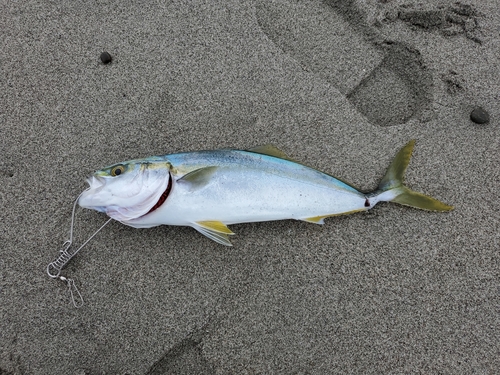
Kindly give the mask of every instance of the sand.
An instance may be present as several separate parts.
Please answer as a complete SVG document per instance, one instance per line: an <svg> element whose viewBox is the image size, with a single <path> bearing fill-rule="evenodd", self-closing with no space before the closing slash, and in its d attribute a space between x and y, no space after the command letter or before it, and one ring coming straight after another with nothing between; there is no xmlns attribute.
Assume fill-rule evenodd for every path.
<svg viewBox="0 0 500 375"><path fill-rule="evenodd" d="M358 373L495 374L500 366L499 156L500 80L500 9L497 1L391 1L168 1L44 2L21 0L1 4L0 93L0 374L308 374ZM430 213L385 202L367 213L327 219L325 226L293 221L233 225L232 249L216 244L190 228L164 226L140 231L113 221L73 259L62 275L74 279L86 303L76 310L64 282L50 279L44 272L67 238L73 201L86 186L85 178L96 169L128 159L185 151L221 148L246 148L272 143L299 161L346 180L368 192L375 188L397 150L412 139L417 141L406 179L409 186L455 206L451 213ZM78 209L74 243L79 244L107 219L102 213ZM489 124L473 124L469 113L478 106L489 112ZM108 65L99 60L104 50L114 58Z"/></svg>

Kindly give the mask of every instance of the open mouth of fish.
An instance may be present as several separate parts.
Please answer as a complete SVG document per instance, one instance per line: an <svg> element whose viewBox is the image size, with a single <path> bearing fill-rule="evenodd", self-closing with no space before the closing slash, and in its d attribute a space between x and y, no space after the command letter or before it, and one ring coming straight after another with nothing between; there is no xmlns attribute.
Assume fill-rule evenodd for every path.
<svg viewBox="0 0 500 375"><path fill-rule="evenodd" d="M156 203L147 213L142 216L145 216L151 213L156 210L163 205L170 193L172 186L172 177L169 173L169 181L165 190Z"/></svg>

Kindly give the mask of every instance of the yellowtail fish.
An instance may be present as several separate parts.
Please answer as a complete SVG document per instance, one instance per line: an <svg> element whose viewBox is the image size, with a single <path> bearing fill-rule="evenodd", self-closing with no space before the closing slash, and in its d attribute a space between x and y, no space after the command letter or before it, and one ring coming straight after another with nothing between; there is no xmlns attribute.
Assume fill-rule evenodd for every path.
<svg viewBox="0 0 500 375"><path fill-rule="evenodd" d="M107 167L94 173L88 180L90 187L82 193L78 201L80 206L106 213L110 217L126 225L138 228L146 228L162 225L190 226L211 239L224 245L231 246L228 236L234 234L226 225L238 223L293 219L322 224L327 217L369 210L382 201L393 202L421 209L435 211L448 211L454 208L433 198L411 190L403 185L403 179L415 143L413 139L399 151L376 190L369 193L361 192L349 184L329 175L291 160L283 152L272 146L263 146L248 150L218 150L181 153L127 161Z"/></svg>

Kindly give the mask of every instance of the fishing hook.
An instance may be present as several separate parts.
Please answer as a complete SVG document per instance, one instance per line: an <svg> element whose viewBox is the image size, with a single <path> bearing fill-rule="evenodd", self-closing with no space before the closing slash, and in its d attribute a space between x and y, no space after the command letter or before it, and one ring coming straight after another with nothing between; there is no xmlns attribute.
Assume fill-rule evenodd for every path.
<svg viewBox="0 0 500 375"><path fill-rule="evenodd" d="M63 247L60 251L59 257L54 261L49 263L46 270L49 277L55 279L59 279L67 284L73 304L77 309L83 305L84 301L82 296L75 284L74 280L60 275L61 271L74 256L91 240L113 219L110 218L98 229L75 251L70 251L73 241L73 235L75 216L77 202L82 194L89 189L87 189L79 195L75 201L73 206L69 240L64 241ZM76 302L73 289L80 299L80 303Z"/></svg>

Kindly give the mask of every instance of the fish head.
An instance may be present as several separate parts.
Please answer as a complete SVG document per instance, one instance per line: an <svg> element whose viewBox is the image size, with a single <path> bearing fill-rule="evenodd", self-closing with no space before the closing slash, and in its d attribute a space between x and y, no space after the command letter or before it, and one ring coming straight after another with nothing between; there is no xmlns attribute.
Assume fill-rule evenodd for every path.
<svg viewBox="0 0 500 375"><path fill-rule="evenodd" d="M172 182L170 175L171 166L168 161L150 158L125 162L106 167L96 172L86 180L90 187L82 193L78 201L79 205L84 208L93 209L106 214L117 221L125 222L145 215L157 208L164 202L170 190Z"/></svg>

